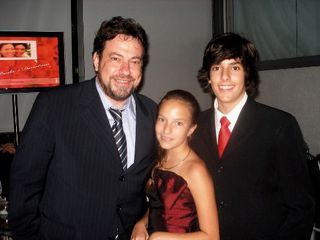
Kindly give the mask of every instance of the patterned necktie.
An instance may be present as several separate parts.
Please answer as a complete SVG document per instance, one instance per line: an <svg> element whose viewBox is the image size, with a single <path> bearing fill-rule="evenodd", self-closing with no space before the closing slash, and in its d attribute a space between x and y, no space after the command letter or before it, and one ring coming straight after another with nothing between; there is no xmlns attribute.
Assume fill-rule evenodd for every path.
<svg viewBox="0 0 320 240"><path fill-rule="evenodd" d="M113 132L116 143L120 157L123 170L125 171L127 168L127 148L126 139L122 124L122 112L119 110L114 109L110 108L109 111L114 119L114 123L112 127L112 132Z"/></svg>
<svg viewBox="0 0 320 240"><path fill-rule="evenodd" d="M218 141L218 147L219 157L221 157L230 137L231 133L228 127L230 124L229 120L228 120L225 116L220 119L221 127L219 132Z"/></svg>

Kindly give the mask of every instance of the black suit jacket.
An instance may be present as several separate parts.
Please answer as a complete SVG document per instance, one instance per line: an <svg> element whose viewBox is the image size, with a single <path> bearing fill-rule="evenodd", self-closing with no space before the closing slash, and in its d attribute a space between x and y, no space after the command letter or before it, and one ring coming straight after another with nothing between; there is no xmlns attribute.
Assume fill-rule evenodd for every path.
<svg viewBox="0 0 320 240"><path fill-rule="evenodd" d="M111 128L101 101L95 86L94 79L77 84L65 87L44 93L40 93L35 102L23 132L22 139L16 153L11 171L11 185L9 215L9 224L16 239L109 239L115 234L117 227L122 236L126 230L129 236L132 227L145 211L144 187L150 169L154 160L154 124L156 116L156 104L150 99L134 93L136 104L136 135L135 158L134 163L127 171L123 172Z"/></svg>
<svg viewBox="0 0 320 240"><path fill-rule="evenodd" d="M221 240L250 240L265 239L272 240L289 239L309 240L311 235L314 213L314 202L307 170L305 149L300 129L294 117L289 114L258 103L249 98L240 114L222 157L219 159L218 155L214 116L214 110L210 109L203 112L200 118L197 130L193 138L192 144L197 153L204 159L213 177L218 207Z"/></svg>

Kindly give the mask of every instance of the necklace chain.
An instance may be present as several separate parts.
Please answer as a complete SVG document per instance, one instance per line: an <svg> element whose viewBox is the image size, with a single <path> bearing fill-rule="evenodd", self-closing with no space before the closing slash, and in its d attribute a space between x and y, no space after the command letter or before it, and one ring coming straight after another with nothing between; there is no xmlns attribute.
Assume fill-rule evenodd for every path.
<svg viewBox="0 0 320 240"><path fill-rule="evenodd" d="M191 151L191 149L190 147L188 152L182 160L181 160L176 164L170 167L164 167L162 163L160 165L162 166L160 167L166 170L169 170L174 168L178 166L183 162L186 160L189 155Z"/></svg>

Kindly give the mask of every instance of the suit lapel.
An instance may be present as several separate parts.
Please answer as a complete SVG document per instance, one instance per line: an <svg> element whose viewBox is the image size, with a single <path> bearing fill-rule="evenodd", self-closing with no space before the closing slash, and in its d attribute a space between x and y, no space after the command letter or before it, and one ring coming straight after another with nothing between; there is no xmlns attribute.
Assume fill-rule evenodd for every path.
<svg viewBox="0 0 320 240"><path fill-rule="evenodd" d="M197 131L199 135L197 138L199 142L195 144L200 146L196 147L199 149L203 149L203 153L207 156L203 156L203 159L208 160L207 164L211 169L215 169L215 167L219 158L218 153L216 135L214 116L214 110L212 107L211 109L204 112L199 121L199 125Z"/></svg>
<svg viewBox="0 0 320 240"><path fill-rule="evenodd" d="M87 125L105 147L105 148L108 153L110 159L115 159L119 165L119 169L122 169L121 163L112 132L106 113L96 88L94 79L89 82L82 90L79 97L80 105L81 109L81 113ZM146 108L137 95L133 94L136 104L136 134L135 153L134 164L129 167L126 171L130 171L135 168L144 156L146 156L149 154L150 148L146 146L146 136L150 136L148 134L153 134L154 130L153 120Z"/></svg>
<svg viewBox="0 0 320 240"><path fill-rule="evenodd" d="M212 110L209 118L207 119L210 119L210 123L209 123L211 127L210 132L207 133L210 134L210 141L207 142L212 146L212 147L214 159L219 159L218 148L217 140L216 135L215 117L214 109L212 107Z"/></svg>
<svg viewBox="0 0 320 240"><path fill-rule="evenodd" d="M237 151L237 149L242 146L241 145L242 143L246 143L249 138L254 134L254 129L256 129L256 122L254 121L255 117L252 116L255 115L255 104L253 100L249 98L248 99L246 103L241 111L228 143L225 149L224 153L222 157L223 158L231 154L232 156L233 152L233 151Z"/></svg>
<svg viewBox="0 0 320 240"><path fill-rule="evenodd" d="M130 170L132 169L139 164L139 163L143 158L145 156L150 152L150 148L146 147L146 139L147 133L152 133L154 132L154 128L153 121L145 106L136 94L133 94L136 104L136 136L135 149L135 153L134 164L128 169Z"/></svg>
<svg viewBox="0 0 320 240"><path fill-rule="evenodd" d="M117 149L114 140L111 128L104 108L96 88L94 79L88 81L87 85L82 88L79 98L82 116L87 124L88 128L96 135L98 139L106 148L109 155L111 151L111 153L113 156L109 158L115 159L119 158ZM120 160L118 160L119 166L121 168Z"/></svg>

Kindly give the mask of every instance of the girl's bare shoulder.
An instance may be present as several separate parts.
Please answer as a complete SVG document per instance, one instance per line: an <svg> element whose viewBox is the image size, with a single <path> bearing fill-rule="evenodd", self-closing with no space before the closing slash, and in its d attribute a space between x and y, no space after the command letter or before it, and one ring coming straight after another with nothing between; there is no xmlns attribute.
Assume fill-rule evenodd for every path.
<svg viewBox="0 0 320 240"><path fill-rule="evenodd" d="M196 153L192 151L192 153L191 153L188 161L186 162L182 172L181 173L186 180L188 181L199 178L208 176L209 174L205 163Z"/></svg>

